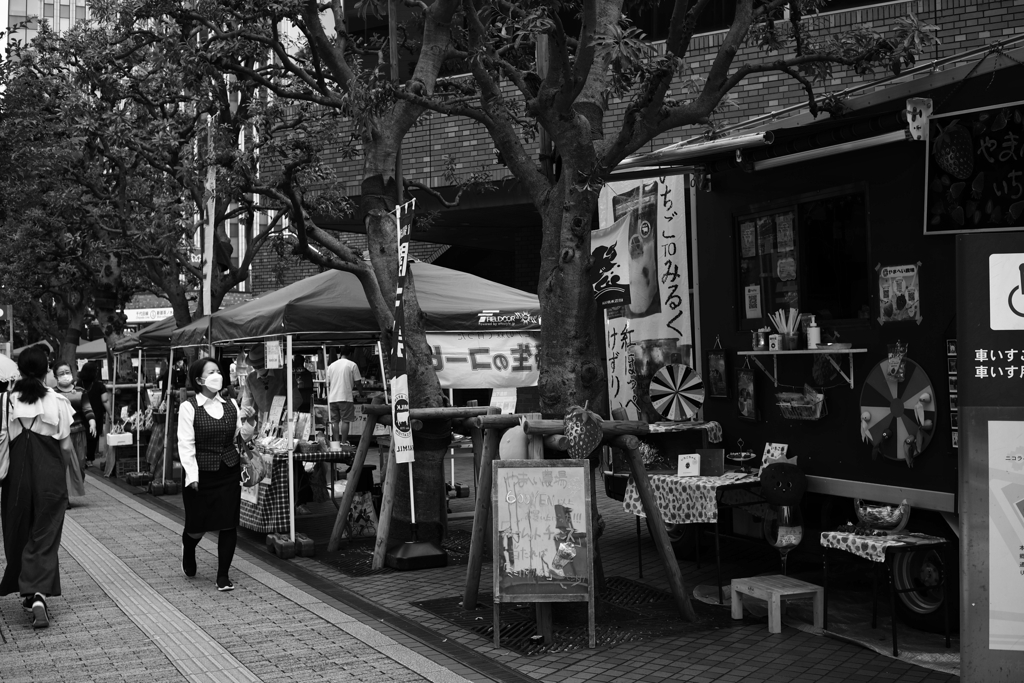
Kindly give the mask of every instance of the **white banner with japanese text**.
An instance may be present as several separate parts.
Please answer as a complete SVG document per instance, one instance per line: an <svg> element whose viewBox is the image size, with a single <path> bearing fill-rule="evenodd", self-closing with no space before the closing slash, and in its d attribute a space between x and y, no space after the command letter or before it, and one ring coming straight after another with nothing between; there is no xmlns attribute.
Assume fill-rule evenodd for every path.
<svg viewBox="0 0 1024 683"><path fill-rule="evenodd" d="M538 362L540 343L540 332L498 331L447 333L427 333L427 340L432 352L432 362L442 388L464 389L481 388L503 388L536 386L539 378Z"/></svg>
<svg viewBox="0 0 1024 683"><path fill-rule="evenodd" d="M655 412L648 395L650 379L658 369L670 363L694 364L688 257L688 175L608 183L602 192L599 204L599 221L602 228L609 227L621 220L628 219L628 270L629 304L607 310L605 320L605 340L610 409L624 408L628 419L638 419L643 413L652 421L663 419Z"/></svg>

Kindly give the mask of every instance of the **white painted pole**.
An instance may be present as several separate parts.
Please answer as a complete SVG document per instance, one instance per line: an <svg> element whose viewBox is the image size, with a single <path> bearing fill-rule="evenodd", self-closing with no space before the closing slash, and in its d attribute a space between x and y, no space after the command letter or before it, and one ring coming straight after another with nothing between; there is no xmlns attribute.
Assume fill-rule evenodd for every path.
<svg viewBox="0 0 1024 683"><path fill-rule="evenodd" d="M410 496L410 502L411 522L414 526L416 523L416 517L414 495L413 463L409 461L408 465Z"/></svg>
<svg viewBox="0 0 1024 683"><path fill-rule="evenodd" d="M168 369L166 378L167 386L165 401L165 426L164 439L163 462L162 472L163 476L162 481L166 481L168 475L169 443L169 435L172 423L173 412L172 407L172 393L173 389L172 384L174 357L174 350L172 346L170 353Z"/></svg>
<svg viewBox="0 0 1024 683"><path fill-rule="evenodd" d="M137 393L136 420L135 418L136 432L135 439L136 443L137 459L136 473L141 471L141 446L140 442L141 422L141 402L143 360L142 349L140 348L138 354L137 380L136 385Z"/></svg>
<svg viewBox="0 0 1024 683"><path fill-rule="evenodd" d="M292 355L292 348L293 338L289 333L286 337L286 355L287 381L286 394L287 408L286 412L287 418L286 434L288 446L288 482L289 504L290 538L294 542L296 537L295 522L294 442L294 429L292 374L293 370Z"/></svg>

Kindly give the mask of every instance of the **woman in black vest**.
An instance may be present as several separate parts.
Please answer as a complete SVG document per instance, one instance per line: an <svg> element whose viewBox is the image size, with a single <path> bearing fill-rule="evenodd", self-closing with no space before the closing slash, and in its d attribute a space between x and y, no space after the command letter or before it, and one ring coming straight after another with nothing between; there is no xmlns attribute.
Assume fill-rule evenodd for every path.
<svg viewBox="0 0 1024 683"><path fill-rule="evenodd" d="M235 447L235 436L244 431L239 409L234 400L226 401L219 394L225 382L216 360L207 356L190 365L187 377L188 385L197 394L180 406L177 432L179 456L185 476L183 495L186 517L182 540L182 572L190 578L197 574L196 547L206 531L219 531L217 585L218 591L229 591L235 588L228 575L235 549L240 510L240 460ZM246 426L243 438L251 437L251 428Z"/></svg>

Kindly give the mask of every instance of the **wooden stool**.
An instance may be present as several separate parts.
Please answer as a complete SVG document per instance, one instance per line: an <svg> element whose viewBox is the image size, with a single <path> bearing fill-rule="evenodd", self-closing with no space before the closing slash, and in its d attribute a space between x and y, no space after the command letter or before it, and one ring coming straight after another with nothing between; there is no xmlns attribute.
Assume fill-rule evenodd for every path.
<svg viewBox="0 0 1024 683"><path fill-rule="evenodd" d="M742 595L746 595L765 601L768 605L769 633L781 633L781 622L782 602L788 600L814 598L813 626L819 629L823 627L824 611L824 589L820 586L781 575L762 576L736 579L731 580L731 615L733 619L741 619L743 615Z"/></svg>

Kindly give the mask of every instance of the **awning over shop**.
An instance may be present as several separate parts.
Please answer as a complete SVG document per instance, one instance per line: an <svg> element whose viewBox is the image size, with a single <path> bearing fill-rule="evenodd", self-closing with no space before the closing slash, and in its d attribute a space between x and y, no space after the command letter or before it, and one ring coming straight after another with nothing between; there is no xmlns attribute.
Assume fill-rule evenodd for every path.
<svg viewBox="0 0 1024 683"><path fill-rule="evenodd" d="M248 340L287 334L318 340L341 339L364 335L376 336L379 328L359 280L351 273L332 270L305 279L246 303L215 313L209 320L210 337L214 343ZM540 308L537 296L468 274L416 261L410 265L419 304L425 315L427 330L440 332L502 330L538 330L540 326ZM176 346L203 343L206 325L202 319L175 332L173 342Z"/></svg>

